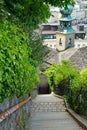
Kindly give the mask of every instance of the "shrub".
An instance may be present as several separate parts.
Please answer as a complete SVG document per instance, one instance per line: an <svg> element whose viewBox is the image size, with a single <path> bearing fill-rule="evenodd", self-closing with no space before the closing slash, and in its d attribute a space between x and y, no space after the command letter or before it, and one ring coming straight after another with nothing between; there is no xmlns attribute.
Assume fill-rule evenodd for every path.
<svg viewBox="0 0 87 130"><path fill-rule="evenodd" d="M71 80L78 76L78 70L77 69L72 67L71 63L68 61L62 61L62 64L57 65L53 65L46 70L45 73L47 75L49 84L52 86L50 87L53 87L55 92L61 94L62 95L66 94L68 91L69 87L71 83ZM57 89L57 92L56 91L55 89Z"/></svg>
<svg viewBox="0 0 87 130"><path fill-rule="evenodd" d="M68 102L70 107L78 113L87 116L87 69L84 70L79 73L77 68L73 67L71 63L68 61L61 61L63 62L59 65L53 65L48 68L45 72L45 73L48 78L49 84L54 88L53 90L56 94L63 95L65 96Z"/></svg>

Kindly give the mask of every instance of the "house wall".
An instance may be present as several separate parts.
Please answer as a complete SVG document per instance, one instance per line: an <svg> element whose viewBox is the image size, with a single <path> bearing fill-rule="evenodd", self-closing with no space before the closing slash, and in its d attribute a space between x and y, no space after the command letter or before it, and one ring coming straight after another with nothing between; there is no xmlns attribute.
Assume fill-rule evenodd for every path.
<svg viewBox="0 0 87 130"><path fill-rule="evenodd" d="M43 43L43 45L47 45L45 46L56 49L56 41L58 40L54 39L45 39Z"/></svg>
<svg viewBox="0 0 87 130"><path fill-rule="evenodd" d="M73 47L74 45L75 34L73 33L74 34L69 34L57 33L56 36L57 39L56 46L59 51L62 51L69 47ZM61 39L61 44L60 42Z"/></svg>
<svg viewBox="0 0 87 130"><path fill-rule="evenodd" d="M59 51L61 51L65 50L65 45L66 39L66 35L61 33L57 33L56 35L57 43L56 41L56 46Z"/></svg>
<svg viewBox="0 0 87 130"><path fill-rule="evenodd" d="M74 47L75 36L74 32L73 34L68 34L66 37L66 48L70 47ZM70 40L71 38L71 42L70 44Z"/></svg>

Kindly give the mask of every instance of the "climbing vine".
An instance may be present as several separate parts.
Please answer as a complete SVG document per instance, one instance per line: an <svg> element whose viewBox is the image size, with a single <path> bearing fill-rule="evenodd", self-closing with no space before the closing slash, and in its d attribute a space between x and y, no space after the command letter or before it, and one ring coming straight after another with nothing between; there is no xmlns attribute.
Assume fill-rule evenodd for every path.
<svg viewBox="0 0 87 130"><path fill-rule="evenodd" d="M39 81L38 78L37 74L36 69L32 63L33 62L29 56L31 54L31 50L29 46L29 42L28 38L24 32L21 28L17 28L16 26L11 24L5 20L6 21L0 21L0 102L4 100L6 98L14 95L18 96L18 97L31 92L33 88L37 83Z"/></svg>

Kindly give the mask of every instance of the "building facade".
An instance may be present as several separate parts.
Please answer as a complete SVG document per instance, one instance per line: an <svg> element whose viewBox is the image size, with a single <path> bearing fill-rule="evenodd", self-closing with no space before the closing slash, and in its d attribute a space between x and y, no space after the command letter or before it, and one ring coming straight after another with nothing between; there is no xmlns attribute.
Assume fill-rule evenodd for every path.
<svg viewBox="0 0 87 130"><path fill-rule="evenodd" d="M51 48L56 49L57 49L59 45L57 44L59 39L57 38L56 37L56 32L60 27L60 21L61 15L60 10L59 8L51 7L50 6L50 10L52 14L52 15L48 21L48 23L46 24L42 24L42 28L41 33L44 38L44 44ZM75 36L76 37L84 39L85 37L85 32L83 32L87 29L83 28L85 29L81 31L82 30L79 30L77 25L80 24L86 24L87 20L87 10L81 9L79 3L77 2L72 12L71 16L74 20L72 22L73 27L75 26L76 33ZM67 37L65 40L66 41L70 41ZM76 47L80 47L79 46L79 45L77 46L75 43ZM70 38L73 39L75 38ZM64 38L63 41L64 43ZM67 48L67 45L66 46Z"/></svg>

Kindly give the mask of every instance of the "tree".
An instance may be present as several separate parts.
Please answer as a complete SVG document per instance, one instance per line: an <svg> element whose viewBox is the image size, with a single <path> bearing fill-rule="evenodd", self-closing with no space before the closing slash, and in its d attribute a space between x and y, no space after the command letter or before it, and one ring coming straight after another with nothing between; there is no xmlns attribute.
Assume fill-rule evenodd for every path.
<svg viewBox="0 0 87 130"><path fill-rule="evenodd" d="M55 0L57 1L53 0L36 0L38 1L34 0L21 0L23 1L19 0L4 0L3 6L4 6L6 10L9 14L9 16L7 16L11 19L10 20L12 19L12 21L17 20L15 21L19 23L17 24L21 23L25 26L26 26L30 27L28 28L32 30L32 29L36 29L39 23L40 24L44 22L46 22L46 21L49 17L51 15L50 11L49 6L50 5L61 7L67 7L67 5L72 4L72 5L74 4L74 0Z"/></svg>
<svg viewBox="0 0 87 130"><path fill-rule="evenodd" d="M37 62L32 59L38 60L31 54L33 51L33 47L31 43L31 49L29 45L29 40L34 31L38 26L40 24L44 22L46 22L47 18L49 18L51 14L50 12L49 5L50 4L55 6L58 5L59 7L64 6L62 7L67 7L67 4L73 4L73 0L62 0L64 1L56 0L56 3L55 0L20 0L0 0L0 46L1 49L0 56L0 100L2 100L12 95L15 95L20 96L28 92L29 93L34 86L35 86L38 81L38 75L37 77L36 67L33 63ZM31 40L35 43L37 43L35 46L39 43L38 42Z"/></svg>
<svg viewBox="0 0 87 130"><path fill-rule="evenodd" d="M21 25L27 29L29 33L30 30L30 32L38 27L38 24L42 24L41 23L46 21L47 17L48 19L50 15L50 11L49 8L47 4L42 1L44 0L36 0L38 1L32 0L11 0L7 1L9 0L4 0L3 6L5 7L5 12L6 10L9 14L8 16L8 20L10 20L12 22L16 22L16 25L17 23L19 27ZM28 26L28 30L27 28Z"/></svg>
<svg viewBox="0 0 87 130"><path fill-rule="evenodd" d="M41 36L39 34L35 33L30 37L30 44L29 44L32 49L32 51L31 55L30 55L33 60L38 62L36 63L40 65L42 62L43 64L44 59L48 56L49 52L49 51L45 45L43 45L43 40Z"/></svg>
<svg viewBox="0 0 87 130"><path fill-rule="evenodd" d="M1 0L0 3L1 12L0 15L3 17L1 18L6 18L8 21L15 24L19 27L20 27L24 28L26 33L29 37L29 39L32 41L29 43L33 43L31 44L32 50L32 53L34 49L35 47L36 49L38 45L39 46L38 50L43 49L40 51L38 51L38 56L35 50L34 54L33 52L32 55L32 56L35 60L39 60L41 63L40 59L39 59L41 54L42 55L45 56L45 48L42 44L40 38L38 42L38 37L37 40L37 45L36 43L35 45L36 41L34 43L33 39L31 40L34 30L38 28L38 25L42 23L47 21L47 20L51 15L49 7L49 3L51 5L62 7L67 7L67 4L73 4L73 0L69 1L71 0L55 0L57 1L53 0L36 0L38 1L34 0Z"/></svg>
<svg viewBox="0 0 87 130"><path fill-rule="evenodd" d="M48 4L52 4L50 5L55 6L67 8L67 5L74 5L75 4L75 0L55 0L57 1L53 0L45 0L43 1L47 3Z"/></svg>

